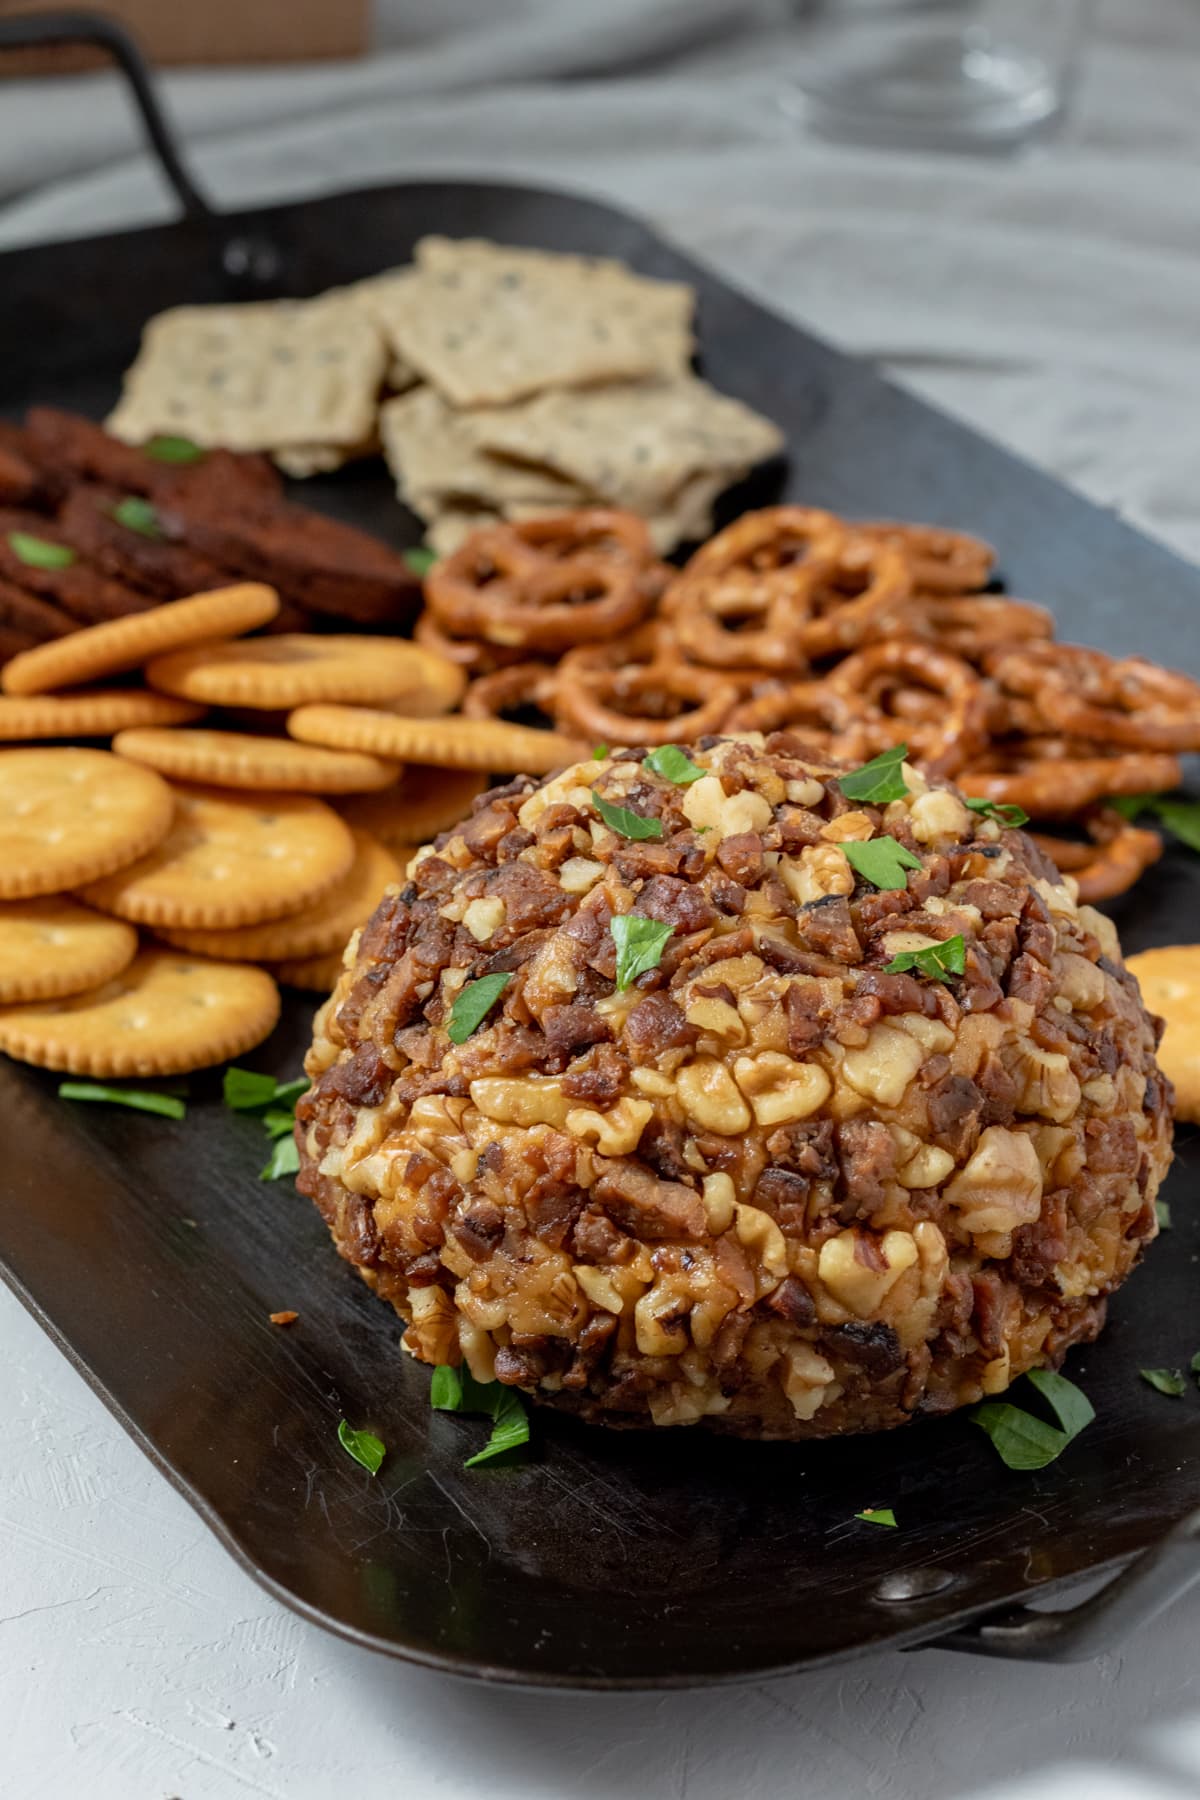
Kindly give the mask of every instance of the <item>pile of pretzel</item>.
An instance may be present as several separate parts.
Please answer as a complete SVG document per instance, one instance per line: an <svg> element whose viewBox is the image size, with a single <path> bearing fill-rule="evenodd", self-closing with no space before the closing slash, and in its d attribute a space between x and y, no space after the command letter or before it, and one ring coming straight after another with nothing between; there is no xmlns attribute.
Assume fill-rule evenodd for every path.
<svg viewBox="0 0 1200 1800"><path fill-rule="evenodd" d="M1200 684L1149 662L1056 642L1052 617L1043 607L987 591L996 553L965 533L914 524L846 521L824 511L787 505L748 514L704 544L680 571L658 560L643 522L631 514L593 509L480 529L428 573L416 639L464 666L471 678L462 711L475 716L542 716L566 734L596 743L652 745L732 731L788 732L802 752L859 763L902 741L925 771L951 778L968 794L1015 807L1057 829L1037 839L1091 901L1122 893L1162 853L1158 834L1133 827L1110 803L1117 796L1171 790L1181 782L1180 752L1200 749Z"/></svg>

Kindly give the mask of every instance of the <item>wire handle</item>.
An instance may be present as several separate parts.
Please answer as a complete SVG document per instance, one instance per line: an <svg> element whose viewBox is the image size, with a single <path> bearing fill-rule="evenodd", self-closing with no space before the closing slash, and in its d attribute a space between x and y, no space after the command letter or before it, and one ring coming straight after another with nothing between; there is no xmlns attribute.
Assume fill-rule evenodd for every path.
<svg viewBox="0 0 1200 1800"><path fill-rule="evenodd" d="M1200 1509L1185 1516L1159 1543L1143 1553L1098 1592L1072 1609L1047 1613L1023 1606L1008 1609L935 1641L933 1647L1006 1658L1050 1662L1081 1662L1115 1649L1124 1639L1156 1618L1200 1580L1200 1513Z"/></svg>
<svg viewBox="0 0 1200 1800"><path fill-rule="evenodd" d="M64 11L42 14L19 14L0 17L0 51L58 45L87 45L101 50L113 59L123 74L147 138L161 169L178 200L184 219L213 228L221 220L193 179L177 139L163 109L150 67L132 35L106 14L78 11ZM263 234L238 234L220 243L220 263L231 291L258 291L279 281L284 261L278 246Z"/></svg>

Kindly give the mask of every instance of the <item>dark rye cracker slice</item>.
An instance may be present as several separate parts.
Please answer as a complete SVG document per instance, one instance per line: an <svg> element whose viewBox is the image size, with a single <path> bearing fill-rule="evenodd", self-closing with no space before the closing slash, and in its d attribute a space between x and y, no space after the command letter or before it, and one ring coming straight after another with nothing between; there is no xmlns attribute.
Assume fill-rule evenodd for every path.
<svg viewBox="0 0 1200 1800"><path fill-rule="evenodd" d="M165 601L226 586L233 579L232 572L181 543L168 539L151 511L144 530L122 523L119 508L128 496L115 489L82 484L72 490L58 515L56 526L68 542L105 574Z"/></svg>
<svg viewBox="0 0 1200 1800"><path fill-rule="evenodd" d="M0 577L62 609L78 621L90 623L138 612L153 602L148 595L111 579L82 559L55 522L37 513L15 509L0 509ZM34 538L72 553L74 560L66 566L46 567L21 555L11 541L13 537Z"/></svg>
<svg viewBox="0 0 1200 1800"><path fill-rule="evenodd" d="M183 463L162 460L145 449L124 443L82 416L46 406L35 406L26 414L26 439L35 458L47 468L62 470L72 477L155 499L177 493L208 497L211 502L246 511L280 498L284 487L280 476L266 457L234 454L224 450L206 450L194 461Z"/></svg>
<svg viewBox="0 0 1200 1800"><path fill-rule="evenodd" d="M411 615L420 597L420 582L403 558L380 540L334 519L282 503L251 516L240 517L189 496L179 496L163 511L167 530L244 577L270 582L296 604L311 611L372 625L401 622Z"/></svg>
<svg viewBox="0 0 1200 1800"><path fill-rule="evenodd" d="M37 507L48 506L54 497L55 484L39 466L25 435L20 428L6 421L0 421L0 504Z"/></svg>

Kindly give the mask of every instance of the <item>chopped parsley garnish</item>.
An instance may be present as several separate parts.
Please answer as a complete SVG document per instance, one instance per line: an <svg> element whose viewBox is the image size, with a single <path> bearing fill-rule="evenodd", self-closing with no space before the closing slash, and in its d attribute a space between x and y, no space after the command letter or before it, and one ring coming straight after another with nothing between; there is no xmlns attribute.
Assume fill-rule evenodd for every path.
<svg viewBox="0 0 1200 1800"><path fill-rule="evenodd" d="M275 1142L271 1157L260 1173L260 1180L276 1180L298 1173L300 1165L298 1148L293 1136L279 1137Z"/></svg>
<svg viewBox="0 0 1200 1800"><path fill-rule="evenodd" d="M653 749L643 760L644 767L677 785L688 785L702 778L706 771L692 761L680 747L669 744Z"/></svg>
<svg viewBox="0 0 1200 1800"><path fill-rule="evenodd" d="M1016 803L1000 803L984 798L964 796L964 801L969 810L985 817L989 817L1010 828L1019 828L1029 822L1030 815Z"/></svg>
<svg viewBox="0 0 1200 1800"><path fill-rule="evenodd" d="M1160 1230L1167 1230L1172 1228L1172 1221L1169 1203L1158 1199L1155 1204L1157 1222Z"/></svg>
<svg viewBox="0 0 1200 1800"><path fill-rule="evenodd" d="M609 746L606 744L597 744L592 751L592 759L598 761L602 761L606 759L609 753Z"/></svg>
<svg viewBox="0 0 1200 1800"><path fill-rule="evenodd" d="M1186 1381L1181 1371L1162 1368L1144 1368L1139 1370L1141 1378L1160 1393L1170 1397L1182 1397L1186 1390Z"/></svg>
<svg viewBox="0 0 1200 1800"><path fill-rule="evenodd" d="M142 448L144 454L154 460L165 463L183 465L202 461L206 453L204 449L185 436L165 434L152 437Z"/></svg>
<svg viewBox="0 0 1200 1800"><path fill-rule="evenodd" d="M973 1407L968 1417L985 1431L1006 1466L1014 1470L1036 1470L1051 1464L1096 1415L1086 1396L1066 1378L1051 1370L1033 1369L1025 1376L1049 1405L1059 1422L1058 1428L1010 1403L989 1401Z"/></svg>
<svg viewBox="0 0 1200 1800"><path fill-rule="evenodd" d="M402 550L402 556L409 569L416 575L423 577L438 560L437 554L431 549L423 545Z"/></svg>
<svg viewBox="0 0 1200 1800"><path fill-rule="evenodd" d="M1158 819L1177 839L1193 850L1200 851L1200 802L1163 795L1146 794L1114 797L1109 803L1130 820L1148 812Z"/></svg>
<svg viewBox="0 0 1200 1800"><path fill-rule="evenodd" d="M69 567L77 561L75 551L65 546L22 531L12 531L7 534L7 543L19 560L26 566L51 570Z"/></svg>
<svg viewBox="0 0 1200 1800"><path fill-rule="evenodd" d="M634 914L614 916L610 921L610 932L617 949L616 984L619 991L627 990L640 975L658 966L667 943L675 931L672 925Z"/></svg>
<svg viewBox="0 0 1200 1800"><path fill-rule="evenodd" d="M1193 1356L1190 1362L1189 1367L1190 1371L1200 1377L1200 1351L1197 1351Z"/></svg>
<svg viewBox="0 0 1200 1800"><path fill-rule="evenodd" d="M880 890L904 890L907 884L906 870L922 868L921 860L891 836L883 836L865 841L844 841L838 846L845 854L852 867L862 878Z"/></svg>
<svg viewBox="0 0 1200 1800"><path fill-rule="evenodd" d="M854 1515L856 1519L877 1525L895 1528L897 1524L894 1510L890 1508L868 1508Z"/></svg>
<svg viewBox="0 0 1200 1800"><path fill-rule="evenodd" d="M837 779L843 794L849 799L882 804L902 798L910 792L902 772L902 764L908 753L907 744L901 744L888 749L857 769Z"/></svg>
<svg viewBox="0 0 1200 1800"><path fill-rule="evenodd" d="M303 1076L281 1083L273 1076L232 1066L225 1070L223 1085L223 1098L226 1108L237 1111L254 1111L271 1106L283 1108L294 1108L295 1101L308 1089L310 1082Z"/></svg>
<svg viewBox="0 0 1200 1800"><path fill-rule="evenodd" d="M151 1090L86 1082L64 1081L58 1087L58 1098L88 1102L107 1103L178 1120L186 1117L186 1104L182 1098Z"/></svg>
<svg viewBox="0 0 1200 1800"><path fill-rule="evenodd" d="M511 973L499 973L483 977L464 986L453 1001L447 1030L451 1042L457 1045L465 1042L483 1022L488 1013L512 978Z"/></svg>
<svg viewBox="0 0 1200 1800"><path fill-rule="evenodd" d="M900 952L884 968L883 973L897 973L913 971L944 983L949 981L952 976L963 974L965 969L965 942L960 933L945 940L922 949Z"/></svg>
<svg viewBox="0 0 1200 1800"><path fill-rule="evenodd" d="M475 1380L466 1368L440 1364L434 1370L430 1393L430 1405L436 1410L491 1416L493 1428L487 1444L465 1462L464 1467L471 1468L524 1445L529 1441L529 1422L520 1393L499 1382L482 1383Z"/></svg>
<svg viewBox="0 0 1200 1800"><path fill-rule="evenodd" d="M664 833L662 822L656 818L647 818L623 807L611 804L593 791L593 800L597 811L603 822L618 835L634 841L662 839Z"/></svg>
<svg viewBox="0 0 1200 1800"><path fill-rule="evenodd" d="M386 1447L382 1440L370 1432L352 1428L343 1418L338 1425L338 1440L349 1455L373 1476L377 1474L386 1454Z"/></svg>
<svg viewBox="0 0 1200 1800"><path fill-rule="evenodd" d="M128 496L113 505L109 514L117 523L134 532L151 539L161 539L165 536L157 511L150 501L140 496Z"/></svg>
<svg viewBox="0 0 1200 1800"><path fill-rule="evenodd" d="M293 1113L289 1110L271 1107L262 1115L261 1122L268 1137L273 1140L285 1135L292 1130L295 1122Z"/></svg>

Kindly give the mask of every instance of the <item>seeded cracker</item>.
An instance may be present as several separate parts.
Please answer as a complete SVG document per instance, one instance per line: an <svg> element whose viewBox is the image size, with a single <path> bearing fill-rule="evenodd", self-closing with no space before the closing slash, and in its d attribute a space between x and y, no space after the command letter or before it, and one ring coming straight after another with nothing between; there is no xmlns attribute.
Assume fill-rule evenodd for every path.
<svg viewBox="0 0 1200 1800"><path fill-rule="evenodd" d="M184 1073L243 1053L267 1037L278 1019L280 1004L276 983L266 972L246 965L213 963L168 950L146 949L122 973L96 989L75 996L0 1009L0 1049L21 1061L74 1074L101 1078L161 1076Z"/></svg>
<svg viewBox="0 0 1200 1800"><path fill-rule="evenodd" d="M520 463L489 455L480 449L480 428L491 414L462 412L450 407L432 387L422 387L385 403L379 416L385 456L401 498L426 517L439 513L445 506L467 500L500 510L514 503L540 507L585 505L589 496L574 483L544 467L533 466L535 459Z"/></svg>
<svg viewBox="0 0 1200 1800"><path fill-rule="evenodd" d="M137 951L137 933L130 925L101 915L62 895L0 903L0 1004L6 1005L76 993L102 984L126 969Z"/></svg>
<svg viewBox="0 0 1200 1800"><path fill-rule="evenodd" d="M417 246L415 276L379 294L377 313L393 349L401 354L455 406L501 405L550 387L578 387L597 382L679 373L687 367L692 351L693 291L680 284L650 281L614 263L512 248L477 240L425 239Z"/></svg>
<svg viewBox="0 0 1200 1800"><path fill-rule="evenodd" d="M610 504L649 515L668 513L687 482L699 476L721 477L721 487L743 477L752 467L783 450L784 438L778 428L739 401L718 393L699 378L687 376L653 386L624 384L580 393L544 393L516 408L476 415L476 439L486 450L516 458L536 458Z"/></svg>
<svg viewBox="0 0 1200 1800"><path fill-rule="evenodd" d="M165 929L163 935L179 948L224 960L262 962L340 954L352 932L368 918L387 887L404 879L402 869L392 853L364 832L354 832L355 859L347 874L307 909L274 921L216 931Z"/></svg>
<svg viewBox="0 0 1200 1800"><path fill-rule="evenodd" d="M295 795L245 795L209 787L180 788L175 791L176 815L170 831L150 854L107 878L82 887L83 897L99 908L135 923L170 928L226 928L281 917L314 901L348 872L355 853L350 830L323 801ZM133 764L113 758L119 769L160 780Z"/></svg>
<svg viewBox="0 0 1200 1800"><path fill-rule="evenodd" d="M313 300L257 302L243 305L179 307L160 314L147 325L138 357L126 376L123 395L107 426L115 435L135 444L159 434L183 435L200 444L244 451L307 450L311 456L314 446L352 448L372 441L376 404L389 353L368 311L358 302L337 292Z"/></svg>
<svg viewBox="0 0 1200 1800"><path fill-rule="evenodd" d="M171 788L156 774L98 749L36 747L0 751L0 898L6 899L60 892L130 863L159 843L171 826L175 808Z"/></svg>

